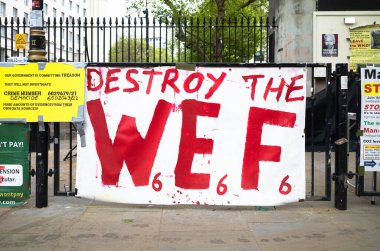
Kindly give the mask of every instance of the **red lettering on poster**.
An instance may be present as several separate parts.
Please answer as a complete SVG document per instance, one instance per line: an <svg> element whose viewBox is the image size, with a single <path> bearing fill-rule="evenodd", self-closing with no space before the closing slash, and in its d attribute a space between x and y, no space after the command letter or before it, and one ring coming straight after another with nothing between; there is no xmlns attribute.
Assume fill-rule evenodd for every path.
<svg viewBox="0 0 380 251"><path fill-rule="evenodd" d="M283 89L286 83L284 79L282 78L280 83L278 87L272 87L273 82L273 78L270 78L266 87L266 89L264 95L264 100L267 100L268 93L271 92L277 92L276 99L278 102L282 94Z"/></svg>
<svg viewBox="0 0 380 251"><path fill-rule="evenodd" d="M246 81L244 82L248 82L251 78L252 79L251 86L251 97L252 101L254 101L256 86L259 78L263 78L266 76L262 75L249 75L247 76L242 76L242 78Z"/></svg>
<svg viewBox="0 0 380 251"><path fill-rule="evenodd" d="M145 138L142 138L136 127L136 119L132 117L123 115L120 121L113 144L110 137L103 108L99 99L86 102L91 123L93 127L96 144L96 148L102 167L102 181L104 185L117 185L121 169L123 165L123 161L125 161L135 186L141 186L148 185L151 171L157 151L172 105L164 100L160 100L157 105L149 128Z"/></svg>
<svg viewBox="0 0 380 251"><path fill-rule="evenodd" d="M112 88L110 86L111 82L114 82L118 80L119 78L113 74L117 73L121 72L121 69L117 68L113 69L109 69L107 72L105 86L105 94L110 94L108 93L114 92L120 89L116 86Z"/></svg>
<svg viewBox="0 0 380 251"><path fill-rule="evenodd" d="M281 147L275 146L261 145L261 141L263 125L266 124L277 126L293 128L296 120L296 114L292 113L267 109L254 107L251 107L249 113L246 139L243 163L241 187L246 190L253 189L258 190L259 174L259 165L260 161L268 161L279 162L281 154Z"/></svg>
<svg viewBox="0 0 380 251"><path fill-rule="evenodd" d="M155 75L162 75L162 72L158 71L155 71L153 68L152 70L144 71L143 70L143 74L151 76L149 78L149 79L147 87L146 94L150 94L152 83Z"/></svg>
<svg viewBox="0 0 380 251"><path fill-rule="evenodd" d="M99 70L91 68L90 68L88 69L87 70L87 89L90 91L96 91L100 89L102 87L103 83L103 79ZM92 73L96 73L98 75L99 79L99 84L96 86L92 86Z"/></svg>
<svg viewBox="0 0 380 251"><path fill-rule="evenodd" d="M175 83L179 76L179 73L177 69L171 68L173 69L168 69L165 73L163 83L162 81L162 86L161 91L163 94L166 90L166 86L168 85L171 86L176 93L179 93L180 91L180 90L175 84ZM172 72L175 75L171 76Z"/></svg>
<svg viewBox="0 0 380 251"><path fill-rule="evenodd" d="M192 93L196 92L201 88L204 78L203 74L199 73L200 72L196 72L191 74L185 79L185 80L183 85L184 89L187 93ZM197 83L194 88L191 88L190 85L193 80L194 80L197 79Z"/></svg>
<svg viewBox="0 0 380 251"><path fill-rule="evenodd" d="M207 73L207 75L214 83L213 85L205 95L205 99L209 99L215 92L220 86L223 82L225 78L228 75L224 72L223 71L219 77L220 78L215 78L211 73Z"/></svg>
<svg viewBox="0 0 380 251"><path fill-rule="evenodd" d="M286 175L281 182L279 189L279 192L284 195L286 195L290 193L292 189L291 185L290 184L286 182L289 178L289 175Z"/></svg>
<svg viewBox="0 0 380 251"><path fill-rule="evenodd" d="M228 190L227 185L222 182L227 178L227 174L223 176L218 183L217 188L217 194L220 195L224 195L227 191Z"/></svg>
<svg viewBox="0 0 380 251"><path fill-rule="evenodd" d="M191 170L194 154L211 154L213 149L213 139L197 138L196 134L197 116L218 117L221 104L209 103L193 100L184 100L182 103L182 109L183 113L182 118L182 125L179 152L177 162L174 172L175 176L175 186L187 189L207 189L210 185L210 174L206 173L192 173Z"/></svg>
<svg viewBox="0 0 380 251"><path fill-rule="evenodd" d="M139 85L137 81L133 78L132 78L131 74L137 74L138 72L138 70L136 69L129 69L131 70L127 70L126 75L126 80L132 84L134 86L130 88L125 88L124 87L123 92L131 92L138 91L139 89Z"/></svg>
<svg viewBox="0 0 380 251"><path fill-rule="evenodd" d="M302 90L303 88L303 86L295 86L295 82L298 80L303 78L303 75L299 75L291 78L291 83L288 87L285 98L286 102L300 101L304 100L305 96L295 97L290 98L290 96L293 91Z"/></svg>
<svg viewBox="0 0 380 251"><path fill-rule="evenodd" d="M157 173L154 177L154 178L152 182L152 188L157 192L161 191L162 187L162 183L158 178L161 174L161 172Z"/></svg>

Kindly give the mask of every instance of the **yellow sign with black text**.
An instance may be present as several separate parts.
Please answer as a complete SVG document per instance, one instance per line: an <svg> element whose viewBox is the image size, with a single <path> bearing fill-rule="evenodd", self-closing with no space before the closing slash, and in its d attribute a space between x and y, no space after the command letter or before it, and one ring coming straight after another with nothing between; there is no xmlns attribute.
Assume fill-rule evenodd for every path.
<svg viewBox="0 0 380 251"><path fill-rule="evenodd" d="M0 119L26 119L27 122L35 122L39 121L39 117L45 122L71 122L74 117L78 118L78 111L84 107L84 98L85 70L84 65L64 63L30 63L23 65L18 65L10 63L2 63L0 67Z"/></svg>
<svg viewBox="0 0 380 251"><path fill-rule="evenodd" d="M350 30L350 69L356 72L357 65L374 64L380 64L380 24L375 24L373 25L363 26L355 28Z"/></svg>
<svg viewBox="0 0 380 251"><path fill-rule="evenodd" d="M26 49L26 34L16 34L16 40L15 38L16 44L16 49Z"/></svg>

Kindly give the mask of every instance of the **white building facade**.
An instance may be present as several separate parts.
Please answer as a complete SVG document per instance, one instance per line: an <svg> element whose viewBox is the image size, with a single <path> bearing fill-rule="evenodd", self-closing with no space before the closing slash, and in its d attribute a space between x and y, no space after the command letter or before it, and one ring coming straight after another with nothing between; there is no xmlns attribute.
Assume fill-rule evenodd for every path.
<svg viewBox="0 0 380 251"><path fill-rule="evenodd" d="M85 61L84 45L91 43L94 48L102 47L109 48L104 42L93 37L89 42L88 34L83 30L84 23L84 19L87 18L88 26L90 25L90 18L110 18L123 17L126 9L124 0L43 0L44 4L43 9L45 25L46 37L49 44L46 48L49 61ZM15 41L16 34L21 33L26 33L28 42L29 28L23 28L23 21L25 17L26 22L25 26L29 26L30 13L32 5L32 0L0 0L0 15L1 21L0 26L1 48L0 61L5 61L6 58L14 56L23 56L27 57L28 43L26 50L16 50ZM58 28L54 29L54 19ZM63 26L60 25L60 19L63 19ZM66 24L66 20L69 20L69 25ZM17 25L17 17L20 23ZM80 18L81 24L78 22Z"/></svg>

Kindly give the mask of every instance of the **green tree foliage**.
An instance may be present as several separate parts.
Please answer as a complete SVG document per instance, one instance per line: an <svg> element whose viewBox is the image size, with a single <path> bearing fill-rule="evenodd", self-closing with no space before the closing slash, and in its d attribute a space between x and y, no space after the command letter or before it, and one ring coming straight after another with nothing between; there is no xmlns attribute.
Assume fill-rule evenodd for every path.
<svg viewBox="0 0 380 251"><path fill-rule="evenodd" d="M146 42L140 39L136 39L131 37L126 37L128 38L124 38L124 42L121 38L112 46L110 56L110 62L131 62L135 63L144 62L165 62L167 54L167 48L156 48L149 44L149 50L147 54Z"/></svg>
<svg viewBox="0 0 380 251"><path fill-rule="evenodd" d="M260 17L266 16L268 7L267 0L155 0L137 0L129 4L127 10L128 14L136 13L147 8L151 16L165 21L169 27L175 27L174 31L174 41L169 41L175 51L176 57L176 61L197 62L245 62L253 58L256 52L265 52L267 35L265 26L267 20L264 18L260 24Z"/></svg>

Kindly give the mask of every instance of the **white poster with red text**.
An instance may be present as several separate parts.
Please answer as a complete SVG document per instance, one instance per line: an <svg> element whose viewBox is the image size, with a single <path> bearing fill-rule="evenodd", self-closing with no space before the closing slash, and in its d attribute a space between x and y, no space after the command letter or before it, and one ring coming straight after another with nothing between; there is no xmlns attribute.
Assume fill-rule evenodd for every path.
<svg viewBox="0 0 380 251"><path fill-rule="evenodd" d="M266 206L298 201L305 198L305 140L304 136L306 87L306 68L246 67L207 67L197 66L194 71L177 69L174 65L148 68L128 67L87 67L85 147L78 147L77 182L78 196L110 202L146 204L250 205Z"/></svg>

